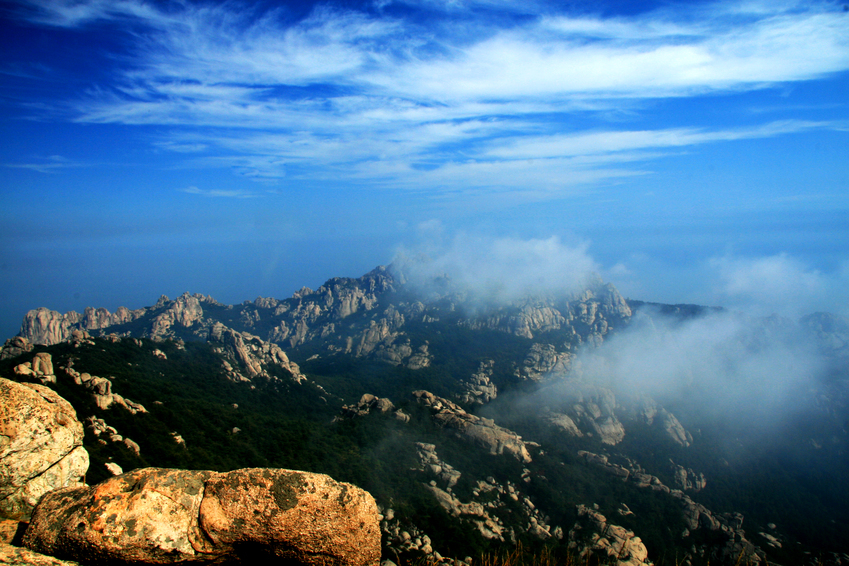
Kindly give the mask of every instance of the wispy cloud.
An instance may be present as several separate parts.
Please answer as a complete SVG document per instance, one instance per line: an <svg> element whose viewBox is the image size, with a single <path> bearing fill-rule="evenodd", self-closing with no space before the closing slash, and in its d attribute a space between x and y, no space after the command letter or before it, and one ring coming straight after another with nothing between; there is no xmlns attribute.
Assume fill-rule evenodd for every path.
<svg viewBox="0 0 849 566"><path fill-rule="evenodd" d="M260 196L256 193L242 190L222 190L218 189L210 190L201 189L195 186L190 186L178 190L185 193L204 196L205 197L230 198L237 198L241 199L248 198L254 198Z"/></svg>
<svg viewBox="0 0 849 566"><path fill-rule="evenodd" d="M43 25L80 28L96 21L146 28L128 59L120 59L114 84L93 91L74 105L77 122L168 126L170 131L158 146L178 152L207 152L207 161L259 179L278 179L283 175L327 175L416 187L470 182L475 187L536 187L544 191L646 173L646 166L631 164L654 158L659 150L696 146L705 143L776 136L815 129L845 129L845 124L791 120L739 128L678 126L655 129L584 130L568 121L571 114L614 111L629 101L752 90L779 83L810 80L849 68L849 37L845 32L849 17L828 3L717 3L675 12L660 10L627 18L559 13L550 8L519 25L450 17L452 12L470 10L467 2L435 2L424 6L432 12L430 24L398 15L391 17L317 6L309 16L294 22L282 9L261 10L238 4L154 4L139 0L29 1L28 19ZM504 9L500 2L485 2L491 9ZM534 159L533 168L519 162Z"/></svg>
<svg viewBox="0 0 849 566"><path fill-rule="evenodd" d="M59 155L52 155L47 157L40 157L32 161L24 163L3 163L4 167L33 170L42 173L55 173L62 169L82 167L83 164Z"/></svg>

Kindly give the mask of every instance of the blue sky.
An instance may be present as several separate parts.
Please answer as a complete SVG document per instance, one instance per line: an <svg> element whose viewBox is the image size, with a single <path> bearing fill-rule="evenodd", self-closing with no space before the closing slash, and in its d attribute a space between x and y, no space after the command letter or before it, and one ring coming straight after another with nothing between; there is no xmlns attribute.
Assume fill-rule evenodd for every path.
<svg viewBox="0 0 849 566"><path fill-rule="evenodd" d="M716 304L789 315L826 309L849 315L849 7L834 1L618 2L391 1L357 2L219 2L115 0L0 1L0 331L12 336L26 310L42 305L58 310L150 306L161 293L202 292L229 304L262 296L286 297L303 285L315 287L331 276L357 276L404 253L426 252L443 266L490 279L523 273L554 286L587 268L596 271L633 299Z"/></svg>

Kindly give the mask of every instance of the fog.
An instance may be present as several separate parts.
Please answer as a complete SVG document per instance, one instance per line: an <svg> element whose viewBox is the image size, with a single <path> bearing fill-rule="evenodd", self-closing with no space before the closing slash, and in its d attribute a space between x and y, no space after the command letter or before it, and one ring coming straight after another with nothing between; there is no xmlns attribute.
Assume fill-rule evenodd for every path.
<svg viewBox="0 0 849 566"><path fill-rule="evenodd" d="M465 294L474 302L493 306L504 305L530 295L547 294L567 294L582 290L601 266L588 253L589 244L583 241L570 246L555 236L544 239L491 238L478 235L460 234L444 239L436 226L431 228L437 236L415 248L400 248L392 265L405 276L407 285L425 294L445 291L447 286L452 292Z"/></svg>
<svg viewBox="0 0 849 566"><path fill-rule="evenodd" d="M568 397L570 378L609 388L623 401L647 395L692 425L720 422L754 439L764 439L793 424L801 415L824 414L817 406L827 392L825 381L834 369L834 362L821 354L822 338L799 320L816 309L845 313L846 270L830 273L820 271L787 254L749 258L727 255L706 260L701 269L697 297L724 300L697 316L663 314L660 307L647 304L637 308L629 324L606 336L601 347L581 346L565 381L553 379L530 404ZM608 269L591 255L589 242L566 243L556 236L544 239L495 238L469 234L446 237L438 224L421 227L428 237L416 248L401 248L393 264L414 290L434 295L450 291L465 294L467 307L500 307L531 295L561 297L580 291L601 274L616 286L616 274L633 273L619 261ZM848 335L832 335L828 340L847 341ZM546 342L545 334L534 338L534 342Z"/></svg>
<svg viewBox="0 0 849 566"><path fill-rule="evenodd" d="M610 386L614 391L629 395L646 394L664 406L681 408L698 420L724 419L729 424L749 427L751 432L770 429L783 424L794 415L808 410L815 397L811 394L825 374L827 364L811 339L796 323L779 317L757 318L738 313L724 311L684 320L669 318L652 308L636 313L629 328L610 337L598 349L583 349L574 364L574 374L587 380Z"/></svg>

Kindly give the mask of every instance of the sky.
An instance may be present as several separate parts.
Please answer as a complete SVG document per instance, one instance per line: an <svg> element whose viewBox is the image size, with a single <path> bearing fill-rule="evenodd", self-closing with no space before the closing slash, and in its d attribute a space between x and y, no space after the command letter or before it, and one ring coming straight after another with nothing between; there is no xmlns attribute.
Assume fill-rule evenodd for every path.
<svg viewBox="0 0 849 566"><path fill-rule="evenodd" d="M522 277L555 286L588 268L615 285L626 297L656 302L718 305L792 317L821 309L849 316L849 4L832 1L527 1L469 0L290 2L91 0L0 0L0 336L15 335L25 311L42 305L61 312L93 306L138 308L189 290L232 304L262 296L287 297L302 286L316 287L332 276L357 277L398 257L423 253L474 278Z"/></svg>

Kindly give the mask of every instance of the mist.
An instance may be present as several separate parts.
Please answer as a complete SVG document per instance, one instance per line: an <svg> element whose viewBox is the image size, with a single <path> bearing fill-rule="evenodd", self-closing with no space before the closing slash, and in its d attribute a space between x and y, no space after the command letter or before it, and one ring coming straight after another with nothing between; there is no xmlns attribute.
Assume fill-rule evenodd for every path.
<svg viewBox="0 0 849 566"><path fill-rule="evenodd" d="M748 428L749 432L768 432L786 424L796 416L811 409L815 398L813 393L824 378L829 365L818 351L814 342L795 322L778 317L757 318L734 312L722 311L684 320L671 318L654 309L643 309L636 314L629 328L610 337L598 349L582 349L574 364L574 376L609 387L618 393L631 396L648 395L662 405L683 410L697 422L723 420L727 424Z"/></svg>
<svg viewBox="0 0 849 566"><path fill-rule="evenodd" d="M406 284L426 296L448 291L465 295L475 303L491 306L503 306L532 295L568 294L583 290L601 268L589 253L589 243L583 241L570 246L555 235L545 239L492 238L471 234L458 234L450 238L443 238L438 227L430 228L437 236L414 248L399 247L392 264L398 272L403 274Z"/></svg>

